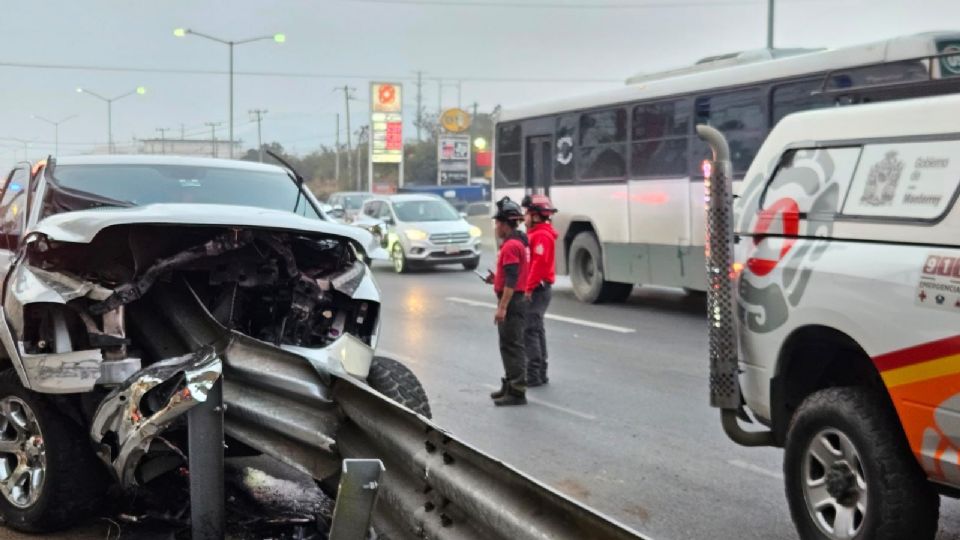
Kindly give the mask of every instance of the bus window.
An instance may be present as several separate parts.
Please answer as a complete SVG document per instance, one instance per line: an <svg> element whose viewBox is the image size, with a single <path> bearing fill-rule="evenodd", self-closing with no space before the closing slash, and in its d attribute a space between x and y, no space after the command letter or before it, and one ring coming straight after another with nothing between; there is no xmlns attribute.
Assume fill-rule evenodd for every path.
<svg viewBox="0 0 960 540"><path fill-rule="evenodd" d="M496 158L497 178L497 187L513 186L521 184L521 129L519 125L514 125L499 126L497 137L497 153Z"/></svg>
<svg viewBox="0 0 960 540"><path fill-rule="evenodd" d="M575 143L577 136L577 115L565 115L557 118L555 137L554 142L553 177L554 183L569 183L575 181Z"/></svg>
<svg viewBox="0 0 960 540"><path fill-rule="evenodd" d="M774 87L772 94L772 118L771 127L775 125L787 115L795 112L829 107L834 104L834 98L821 94L814 94L814 92L819 91L822 84L822 78L818 78L788 83Z"/></svg>
<svg viewBox="0 0 960 540"><path fill-rule="evenodd" d="M723 132L729 142L734 174L744 174L749 167L767 132L762 103L760 89L752 89L711 96L701 96L696 99L696 124L706 124L714 127ZM705 144L700 141L696 155L697 163L710 158L710 153Z"/></svg>
<svg viewBox="0 0 960 540"><path fill-rule="evenodd" d="M584 113L580 116L579 125L580 133L578 155L578 170L580 179L588 180L623 179L626 175L626 132L627 120L625 108Z"/></svg>
<svg viewBox="0 0 960 540"><path fill-rule="evenodd" d="M691 112L689 100L672 101L637 105L633 110L633 116L631 144L631 175L635 177L652 176L685 176L687 172L689 133Z"/></svg>

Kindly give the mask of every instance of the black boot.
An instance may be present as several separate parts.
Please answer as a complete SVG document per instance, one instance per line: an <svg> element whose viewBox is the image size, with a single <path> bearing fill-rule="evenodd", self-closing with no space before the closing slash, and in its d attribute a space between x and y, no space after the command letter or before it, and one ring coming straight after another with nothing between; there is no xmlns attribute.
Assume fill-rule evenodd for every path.
<svg viewBox="0 0 960 540"><path fill-rule="evenodd" d="M501 385L500 389L490 394L491 399L495 400L501 398L506 394L508 386L508 382L506 378L501 378Z"/></svg>
<svg viewBox="0 0 960 540"><path fill-rule="evenodd" d="M508 384L506 388L505 394L498 398L494 399L494 405L499 406L525 405L527 401L525 397L525 387L512 384Z"/></svg>

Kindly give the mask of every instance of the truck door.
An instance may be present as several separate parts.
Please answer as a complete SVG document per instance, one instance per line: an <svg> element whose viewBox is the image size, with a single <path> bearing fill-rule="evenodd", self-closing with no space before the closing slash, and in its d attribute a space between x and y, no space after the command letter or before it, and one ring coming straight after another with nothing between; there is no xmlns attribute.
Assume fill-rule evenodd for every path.
<svg viewBox="0 0 960 540"><path fill-rule="evenodd" d="M549 191L552 165L552 136L532 136L527 138L526 145L525 193L539 193L549 195Z"/></svg>

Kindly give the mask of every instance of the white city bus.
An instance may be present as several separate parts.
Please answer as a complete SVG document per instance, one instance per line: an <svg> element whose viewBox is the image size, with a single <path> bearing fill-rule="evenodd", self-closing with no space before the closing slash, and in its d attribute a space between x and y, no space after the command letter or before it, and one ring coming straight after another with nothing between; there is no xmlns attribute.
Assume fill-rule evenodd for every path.
<svg viewBox="0 0 960 540"><path fill-rule="evenodd" d="M688 68L631 78L624 88L584 97L504 111L498 119L495 137L495 200L506 195L518 201L527 193L547 193L560 210L554 223L560 234L557 249L557 273L569 273L577 298L589 302L618 301L628 297L635 283L705 290L703 182L702 164L710 153L694 134L694 125L705 123L722 130L730 144L736 180L742 177L771 128L787 114L802 110L938 94L960 92L960 54L960 32L922 34L833 50L764 50L705 59Z"/></svg>

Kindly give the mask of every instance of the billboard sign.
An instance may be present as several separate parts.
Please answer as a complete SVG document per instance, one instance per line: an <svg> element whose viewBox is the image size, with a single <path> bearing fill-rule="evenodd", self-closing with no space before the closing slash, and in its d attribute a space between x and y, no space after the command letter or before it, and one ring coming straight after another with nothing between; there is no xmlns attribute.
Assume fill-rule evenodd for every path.
<svg viewBox="0 0 960 540"><path fill-rule="evenodd" d="M403 159L402 114L402 85L395 83L385 83L375 82L370 85L371 111L371 137L370 158L372 163L401 163Z"/></svg>
<svg viewBox="0 0 960 540"><path fill-rule="evenodd" d="M451 134L441 134L438 139L438 185L469 184L471 151L469 135Z"/></svg>

